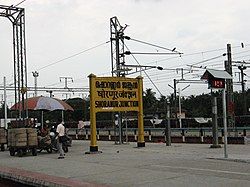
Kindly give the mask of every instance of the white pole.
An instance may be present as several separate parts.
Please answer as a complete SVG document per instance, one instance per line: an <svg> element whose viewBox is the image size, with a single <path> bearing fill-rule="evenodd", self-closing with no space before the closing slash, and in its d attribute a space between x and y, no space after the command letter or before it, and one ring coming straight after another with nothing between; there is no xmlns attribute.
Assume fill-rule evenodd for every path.
<svg viewBox="0 0 250 187"><path fill-rule="evenodd" d="M224 132L224 157L227 158L228 158L227 149L227 121L226 117L227 119L226 112L226 96L225 92L226 92L224 88L223 90L223 99L222 97L223 101L223 116Z"/></svg>
<svg viewBox="0 0 250 187"><path fill-rule="evenodd" d="M178 88L179 96L179 123L181 129L182 127L181 114L181 90L182 89Z"/></svg>
<svg viewBox="0 0 250 187"><path fill-rule="evenodd" d="M4 126L6 130L7 128L7 101L6 86L6 77L4 77L4 117L5 115L4 122Z"/></svg>

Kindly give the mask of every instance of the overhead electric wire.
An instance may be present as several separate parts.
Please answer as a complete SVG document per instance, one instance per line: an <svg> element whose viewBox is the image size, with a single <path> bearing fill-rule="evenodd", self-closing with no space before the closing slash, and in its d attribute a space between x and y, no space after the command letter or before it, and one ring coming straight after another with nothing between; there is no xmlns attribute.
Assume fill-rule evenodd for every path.
<svg viewBox="0 0 250 187"><path fill-rule="evenodd" d="M159 93L161 96L162 94L158 88L151 79L148 75L145 70L142 70L146 75L156 89ZM133 54L131 54L131 55L138 65L140 66L140 64ZM127 49L128 51L129 49L126 44L124 44Z"/></svg>
<svg viewBox="0 0 250 187"><path fill-rule="evenodd" d="M222 61L213 61L212 63L207 61L212 60L213 60L217 58L218 57L214 57L214 58L202 61L205 63L203 64L208 63L210 64L207 65L203 67L206 68L210 66L217 65L215 66L220 65L224 65L223 63L219 64L217 62L221 62ZM153 77L160 77L164 78L166 76L162 75L163 74L159 72L157 75L152 75L152 74L150 75L151 79ZM171 74L175 73L178 69L181 71L181 69L187 69L185 68L176 68L176 69L170 72L170 71L166 73L171 73ZM191 74L195 72L192 72L192 71L190 68L190 72L184 73L183 75ZM177 75L178 76L180 75L181 77L181 74L178 75L178 72ZM171 70L171 68L168 69ZM220 55L219 57L221 57ZM214 63L216 62L216 64ZM173 74L172 76L174 76ZM169 77L168 75L167 77ZM176 74L175 75L176 77Z"/></svg>
<svg viewBox="0 0 250 187"><path fill-rule="evenodd" d="M63 84L63 82L56 82L58 83L49 84L51 85L46 85L45 87L55 86L56 85Z"/></svg>
<svg viewBox="0 0 250 187"><path fill-rule="evenodd" d="M71 84L75 84L77 81L77 85L79 83L83 83L81 82L80 81L80 80L84 82L85 79L86 79L87 82L89 80L87 78L82 78L84 77L80 78L74 79L74 82ZM46 87L55 86L56 85L63 84L63 82L59 82L51 84L44 86ZM101 75L109 74L111 72L103 72L105 73L97 74L98 77Z"/></svg>
<svg viewBox="0 0 250 187"><path fill-rule="evenodd" d="M166 58L158 60L145 63L146 64L152 64L158 62L162 62L178 58L186 57L188 56L199 55L213 52L225 50L228 48L218 48L220 49L216 49L204 51L192 53L184 53L183 55L175 57ZM233 53L234 55L237 54L243 53L248 51L243 51L245 52ZM231 48L239 48L242 46L234 46ZM178 67L176 66L171 66L171 68ZM245 46L246 46L250 45L250 44L245 44ZM186 63L185 65L187 65Z"/></svg>
<svg viewBox="0 0 250 187"><path fill-rule="evenodd" d="M168 71L163 73L163 72L156 73L152 74L154 73L149 74L150 77L168 77L173 76L171 77L176 76L181 76L182 74L179 72L181 72L181 68L180 70L176 71L178 70L172 71ZM190 71L191 72L187 71L184 72L183 70L183 76L184 75L196 73L198 73L196 72L200 70L198 70L194 72Z"/></svg>
<svg viewBox="0 0 250 187"><path fill-rule="evenodd" d="M174 80L170 78L169 79L165 79L153 80L155 83L166 83L167 81ZM145 84L149 83L149 81L144 81Z"/></svg>
<svg viewBox="0 0 250 187"><path fill-rule="evenodd" d="M173 78L172 76L162 77L156 77L150 76L152 81L154 81L154 83L162 83L167 82L174 79ZM192 76L196 74L187 74L186 76L185 74L184 80L193 80L191 79L197 80L197 77L194 77ZM147 84L150 82L152 82L146 79L145 79L144 83ZM181 77L178 77L180 78L175 77L177 80L181 80Z"/></svg>
<svg viewBox="0 0 250 187"><path fill-rule="evenodd" d="M156 74L149 74L149 75L151 78L153 80L158 79L156 80L161 79L163 80L164 79L169 79L169 78L173 79L173 77L180 77L181 79L182 75L181 73L176 73L176 71L174 72L170 71L172 72L169 71L165 73L164 74L160 72ZM197 74L197 72L187 72L189 73L184 73L183 76L185 75L185 77L189 76L190 75Z"/></svg>
<svg viewBox="0 0 250 187"><path fill-rule="evenodd" d="M233 53L233 55L242 54L243 53L250 52L250 50L248 50L244 51L235 53Z"/></svg>
<svg viewBox="0 0 250 187"><path fill-rule="evenodd" d="M202 80L201 82L200 79L189 77L191 78L185 79L183 80L189 80L198 81L194 83L197 84L203 84ZM161 84L165 83L163 84L165 85L167 81L165 80L154 80L155 83ZM149 83L149 81L144 81L144 83L145 85ZM188 84L188 82L178 82L184 84ZM173 79L168 79L168 82L171 80ZM179 80L181 79L176 79Z"/></svg>
<svg viewBox="0 0 250 187"><path fill-rule="evenodd" d="M224 50L227 48L221 48L219 49L209 50L205 51L192 53L186 54L185 53L180 56L167 58L159 60L153 62L149 62L145 64L151 64L152 63L165 61L177 58L186 57L188 56L199 55L212 52Z"/></svg>
<svg viewBox="0 0 250 187"><path fill-rule="evenodd" d="M205 66L208 68L219 67L224 68L224 63L220 61L214 61L210 62L210 60L213 60L218 58L222 56L220 55L221 56L211 58L211 59L204 60L196 64L202 63L207 65ZM151 79L156 83L163 83L169 80L169 77L171 77L171 75L166 77L167 76L162 76L158 74L159 75L150 75ZM234 56L237 56L239 54L246 53L250 50L246 50L248 51L245 51L234 53ZM246 55L242 56L236 57L239 58L250 56L250 55ZM191 76L193 74L191 73L186 76L185 74L185 78L187 78L187 76ZM143 82L145 82L146 85L149 81L147 80ZM167 58L169 59L173 59L177 57L171 57L173 58ZM154 63L158 62L160 61L154 61ZM217 63L217 62L221 62L222 63ZM171 74L173 73L172 71ZM190 78L193 79L195 78ZM238 45L237 47L239 47ZM234 48L236 48L235 46Z"/></svg>
<svg viewBox="0 0 250 187"><path fill-rule="evenodd" d="M210 64L205 67L216 66L222 66L224 69L224 64L216 63L214 64Z"/></svg>
<svg viewBox="0 0 250 187"><path fill-rule="evenodd" d="M195 65L201 63L205 63L211 60L218 59L216 58L223 57L221 56L223 55L219 56L208 59L197 62L193 64L192 65ZM173 68L181 66L180 65L177 65L169 67L169 68ZM185 66L185 65L189 65L191 63L185 63L181 64L181 65ZM190 65L190 66L191 66L191 65Z"/></svg>
<svg viewBox="0 0 250 187"><path fill-rule="evenodd" d="M225 52L223 55L221 55L207 59L206 60L202 60L202 61L191 64L190 66L199 64L213 60L217 59L218 58L222 58L220 57L226 56Z"/></svg>
<svg viewBox="0 0 250 187"><path fill-rule="evenodd" d="M176 55L176 53L168 53L154 52L129 52L129 54L140 55Z"/></svg>
<svg viewBox="0 0 250 187"><path fill-rule="evenodd" d="M242 56L236 57L236 59L245 57L249 57L250 55L246 55Z"/></svg>
<svg viewBox="0 0 250 187"><path fill-rule="evenodd" d="M167 75L169 76L163 75L149 75L152 80L156 78L156 79L160 79L173 78L173 75Z"/></svg>
<svg viewBox="0 0 250 187"><path fill-rule="evenodd" d="M79 55L83 53L87 52L93 49L97 48L110 42L111 41L106 41L106 42L99 44L95 46L89 48L77 53L67 57L51 63L40 68L36 69L36 71L42 70L46 68L61 62L69 59ZM31 74L33 72L31 71L27 73ZM13 74L12 74L8 76L13 76Z"/></svg>
<svg viewBox="0 0 250 187"><path fill-rule="evenodd" d="M41 70L48 67L63 61L66 60L67 60L74 57L79 55L83 53L91 50L106 44L110 42L111 41L106 41L106 42L99 44L93 47L89 48L77 53L62 59L47 65L38 69L37 68L37 72L39 70ZM55 83L47 85L48 87L51 86L62 84L62 82L58 82L56 83ZM31 73L30 71L29 73Z"/></svg>
<svg viewBox="0 0 250 187"><path fill-rule="evenodd" d="M174 79L170 78L166 78L168 79L158 79L154 80L156 79L151 80L155 82L153 83L161 83L165 82L165 83L170 81ZM148 84L152 82L151 81L147 79L144 81L144 84Z"/></svg>
<svg viewBox="0 0 250 187"><path fill-rule="evenodd" d="M171 49L157 45L147 42L146 42L139 40L128 37L126 38L125 36L125 40L126 39L134 41L148 45L162 49L167 50L173 52L173 54L183 54L181 52L175 51L176 48Z"/></svg>
<svg viewBox="0 0 250 187"><path fill-rule="evenodd" d="M16 6L17 6L25 2L27 0L24 0L15 5Z"/></svg>
<svg viewBox="0 0 250 187"><path fill-rule="evenodd" d="M207 62L211 63L208 61L214 60L218 58L225 56L226 56L225 52L223 55L221 55L207 59L194 63L190 65L188 64L190 63L185 63L181 65L186 65L190 67L194 67L195 65L203 63L204 64L208 63ZM215 62L220 62L221 61L217 61ZM212 61L214 62L216 61Z"/></svg>
<svg viewBox="0 0 250 187"><path fill-rule="evenodd" d="M182 74L179 72L182 72L182 68L178 68L174 70L170 70L165 72L164 70L164 72L160 71L162 72L153 73L149 74L150 77L155 76L161 76L164 75L162 76L171 75L173 76L173 74L178 76ZM196 72L200 70L195 70L195 72L193 70L187 71L189 70L185 70L184 69L183 74L191 73L198 73Z"/></svg>
<svg viewBox="0 0 250 187"><path fill-rule="evenodd" d="M191 76L198 73L199 72L201 71L198 70L194 72L191 72L183 73L183 76L182 75L181 73L170 72L170 71L163 74L160 72L157 74L149 74L149 76L153 79L151 80L160 79L169 79L169 78L173 79L174 76L176 78L177 77L181 79L183 77L190 77Z"/></svg>
<svg viewBox="0 0 250 187"><path fill-rule="evenodd" d="M158 60L151 62L153 61L145 63L146 64L151 64L155 63L162 62L173 59L180 58L179 55L178 57L174 57L166 58Z"/></svg>
<svg viewBox="0 0 250 187"><path fill-rule="evenodd" d="M46 68L59 63L63 61L67 60L74 57L86 52L101 46L106 44L110 42L111 41L107 41L105 42L90 48L84 50L75 54L71 55L67 57L54 62L44 66L40 68L36 69L38 71ZM30 71L29 73L31 73Z"/></svg>
<svg viewBox="0 0 250 187"><path fill-rule="evenodd" d="M214 59L209 59L211 60L200 61L204 64L203 65L207 67L208 66L214 65L214 63L221 62L221 60L213 61L211 62L209 61ZM239 54L245 53L249 51L250 51L250 50L246 51L237 53L234 53L234 56L238 56L236 55ZM250 55L243 55L245 56L235 57L236 58L240 58L248 56L250 56ZM224 66L224 63L222 63L220 64ZM216 57L213 58L216 59ZM192 66L191 64L190 66Z"/></svg>
<svg viewBox="0 0 250 187"><path fill-rule="evenodd" d="M160 80L164 80L166 82L168 80L173 80L174 75L173 77L173 75L163 76L154 75L150 75L150 78L155 82ZM184 80L185 79L189 77L192 77L190 76L195 74L191 73L189 74L185 74ZM181 76L183 75L179 74L175 76L176 79L180 79L183 77Z"/></svg>
<svg viewBox="0 0 250 187"><path fill-rule="evenodd" d="M103 45L108 43L111 41L108 41L104 43L98 45L85 50L70 56L60 60L47 65L38 69L39 70L43 69L47 67L51 66L60 62L74 57L88 51ZM224 50L225 48L221 49L209 50L207 51L194 53L181 55L184 56L194 55L196 54L207 53L217 51ZM172 58L167 58L168 60L171 59L178 58L180 57L170 57ZM163 59L156 62L162 61L164 61L167 59ZM61 83L53 83L55 84L51 84L54 85L59 84ZM239 53L234 53L237 54L243 53L245 52L241 52ZM235 46L234 48L236 48ZM104 74L106 74L105 72Z"/></svg>

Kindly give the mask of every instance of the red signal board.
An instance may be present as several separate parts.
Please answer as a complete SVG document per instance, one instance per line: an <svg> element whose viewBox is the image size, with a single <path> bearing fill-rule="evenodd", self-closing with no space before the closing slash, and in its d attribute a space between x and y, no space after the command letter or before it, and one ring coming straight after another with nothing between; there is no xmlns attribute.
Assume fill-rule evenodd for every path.
<svg viewBox="0 0 250 187"><path fill-rule="evenodd" d="M211 79L209 82L209 87L211 88L215 88L220 89L225 88L225 80L223 79Z"/></svg>

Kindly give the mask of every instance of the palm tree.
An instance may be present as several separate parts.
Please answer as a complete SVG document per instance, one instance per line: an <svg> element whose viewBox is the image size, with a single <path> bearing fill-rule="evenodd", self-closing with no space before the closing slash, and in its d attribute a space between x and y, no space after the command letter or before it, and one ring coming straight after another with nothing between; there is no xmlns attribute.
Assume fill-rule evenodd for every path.
<svg viewBox="0 0 250 187"><path fill-rule="evenodd" d="M154 112L157 107L157 98L155 96L156 93L152 91L152 90L150 87L149 89L146 89L145 93L144 91L143 102L144 113L150 113Z"/></svg>

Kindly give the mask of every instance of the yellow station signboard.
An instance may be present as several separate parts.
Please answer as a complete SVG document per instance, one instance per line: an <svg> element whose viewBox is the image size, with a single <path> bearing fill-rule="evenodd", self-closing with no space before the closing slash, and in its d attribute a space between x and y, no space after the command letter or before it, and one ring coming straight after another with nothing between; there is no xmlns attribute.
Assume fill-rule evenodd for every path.
<svg viewBox="0 0 250 187"><path fill-rule="evenodd" d="M137 78L113 77L97 77L93 74L89 74L90 92L90 123L91 137L90 152L98 152L98 149L96 137L96 112L105 112L128 111L137 111L138 117L138 147L145 147L144 135L143 116L143 109L142 96L143 88L142 77L138 76Z"/></svg>
<svg viewBox="0 0 250 187"><path fill-rule="evenodd" d="M91 88L91 93L94 100L93 106L95 111L97 112L120 111L139 111L139 89L140 85L138 81L138 79L121 77L92 77L91 82L92 87Z"/></svg>

